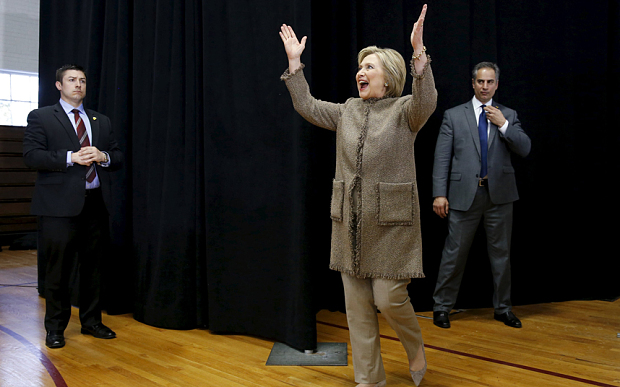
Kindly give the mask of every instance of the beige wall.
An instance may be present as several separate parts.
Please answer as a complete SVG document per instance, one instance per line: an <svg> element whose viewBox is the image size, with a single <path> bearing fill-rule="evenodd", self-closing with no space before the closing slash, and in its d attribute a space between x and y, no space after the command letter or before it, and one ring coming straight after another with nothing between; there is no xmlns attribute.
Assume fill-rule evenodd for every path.
<svg viewBox="0 0 620 387"><path fill-rule="evenodd" d="M0 0L0 69L38 73L39 15L39 0Z"/></svg>

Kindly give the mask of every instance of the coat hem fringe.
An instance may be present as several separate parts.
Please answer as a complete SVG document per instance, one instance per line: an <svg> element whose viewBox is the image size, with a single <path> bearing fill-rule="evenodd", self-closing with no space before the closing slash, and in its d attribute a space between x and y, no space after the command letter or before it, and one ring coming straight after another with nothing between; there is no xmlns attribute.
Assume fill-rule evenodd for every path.
<svg viewBox="0 0 620 387"><path fill-rule="evenodd" d="M328 267L332 270L336 271L355 277L364 279L365 278L374 278L391 279L398 280L402 279L421 278L425 278L424 272L414 273L390 274L368 273L358 273L353 270L344 268L337 265L331 265Z"/></svg>

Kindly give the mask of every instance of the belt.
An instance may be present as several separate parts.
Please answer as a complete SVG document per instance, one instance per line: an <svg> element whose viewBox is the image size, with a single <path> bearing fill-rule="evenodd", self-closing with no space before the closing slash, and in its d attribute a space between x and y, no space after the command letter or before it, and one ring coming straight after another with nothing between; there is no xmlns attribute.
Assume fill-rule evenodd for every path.
<svg viewBox="0 0 620 387"><path fill-rule="evenodd" d="M488 179L479 179L478 186L480 187L484 187L488 186Z"/></svg>

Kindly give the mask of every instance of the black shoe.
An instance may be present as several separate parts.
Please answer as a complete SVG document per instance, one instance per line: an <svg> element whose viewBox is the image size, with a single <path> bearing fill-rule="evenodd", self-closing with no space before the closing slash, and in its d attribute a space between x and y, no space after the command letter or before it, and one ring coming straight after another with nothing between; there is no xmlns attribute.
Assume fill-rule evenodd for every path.
<svg viewBox="0 0 620 387"><path fill-rule="evenodd" d="M433 314L433 324L441 328L450 328L450 326L449 313L444 311L434 311Z"/></svg>
<svg viewBox="0 0 620 387"><path fill-rule="evenodd" d="M95 338L106 339L112 339L116 337L116 334L109 328L101 323L90 326L82 326L81 331L82 334L92 334Z"/></svg>
<svg viewBox="0 0 620 387"><path fill-rule="evenodd" d="M510 311L508 311L508 312L500 314L494 313L494 319L500 321L504 322L505 325L516 328L521 328L522 324L520 320Z"/></svg>
<svg viewBox="0 0 620 387"><path fill-rule="evenodd" d="M65 346L65 344L64 331L60 330L56 330L52 331L48 331L46 335L46 339L45 343L47 347L52 348L61 348Z"/></svg>

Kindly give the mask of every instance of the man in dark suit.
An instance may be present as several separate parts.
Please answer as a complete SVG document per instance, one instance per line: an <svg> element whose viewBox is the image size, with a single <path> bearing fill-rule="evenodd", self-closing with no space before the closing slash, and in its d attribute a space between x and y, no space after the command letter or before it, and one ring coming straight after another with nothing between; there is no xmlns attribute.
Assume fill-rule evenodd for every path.
<svg viewBox="0 0 620 387"><path fill-rule="evenodd" d="M447 217L449 232L445 242L434 295L434 324L443 328L450 328L449 313L455 304L469 250L480 221L482 219L487 237L487 247L492 269L494 285L493 305L495 310L494 318L512 327L520 328L522 324L512 311L510 296L511 283L510 264L510 247L512 227L513 202L518 199L514 170L511 160L513 153L525 158L530 152L531 140L522 129L516 111L499 104L492 99L498 87L499 69L493 62L483 62L476 65L472 73L472 83L475 95L471 101L446 111L436 145L433 173L433 208L435 213L443 218Z"/></svg>
<svg viewBox="0 0 620 387"><path fill-rule="evenodd" d="M116 334L102 323L100 303L100 275L105 243L108 239L108 210L110 206L111 189L110 172L121 167L124 158L115 139L109 118L99 113L84 108L82 103L86 92L86 75L82 66L66 65L56 71L56 86L60 93L60 101L55 105L33 110L28 117L28 124L24 134L23 151L25 164L38 172L31 207L31 213L38 216L38 254L46 259L44 296L46 301L45 327L47 332L46 345L51 348L59 348L65 346L64 331L68 324L71 313L69 278L74 266L76 255L79 274L79 315L81 323L81 333L90 334L97 338L108 339L115 338Z"/></svg>

